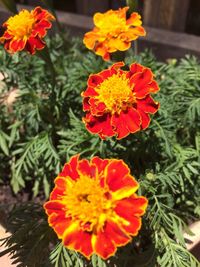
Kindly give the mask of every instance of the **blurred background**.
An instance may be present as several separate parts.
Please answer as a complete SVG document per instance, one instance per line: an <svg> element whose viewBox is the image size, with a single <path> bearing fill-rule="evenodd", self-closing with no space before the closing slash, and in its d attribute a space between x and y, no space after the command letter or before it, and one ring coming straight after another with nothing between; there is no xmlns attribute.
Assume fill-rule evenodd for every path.
<svg viewBox="0 0 200 267"><path fill-rule="evenodd" d="M144 23L146 26L180 32L190 33L191 34L200 35L200 0L138 0L138 11L142 14ZM102 12L106 11L110 8L117 8L126 5L126 0L103 0L99 1L89 0L53 0L54 6L57 10L60 10L74 13L87 15L92 16L96 11ZM18 0L17 2L22 4L26 4L35 6L38 5L38 0Z"/></svg>

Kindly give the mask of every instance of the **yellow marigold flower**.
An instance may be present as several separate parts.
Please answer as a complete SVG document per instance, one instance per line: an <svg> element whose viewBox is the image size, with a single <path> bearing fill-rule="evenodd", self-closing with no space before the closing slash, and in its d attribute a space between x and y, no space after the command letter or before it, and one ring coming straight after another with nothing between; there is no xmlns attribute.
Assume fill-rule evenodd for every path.
<svg viewBox="0 0 200 267"><path fill-rule="evenodd" d="M142 24L141 17L138 13L134 12L127 20L126 17L126 13L129 7L125 7L115 11L114 10L110 10L105 13L96 13L93 18L95 27L94 27L93 31L87 32L84 37L83 41L87 48L92 50L98 55L102 56L104 60L110 60L110 53L118 51L124 51L130 48L131 44L131 41L136 40L140 36L145 36L146 33L144 29L141 25Z"/></svg>
<svg viewBox="0 0 200 267"><path fill-rule="evenodd" d="M30 12L27 10L23 10L16 15L9 18L3 25L5 31L2 37L0 37L0 42L4 44L5 49L10 53L13 53L24 50L28 51L31 54L35 54L36 50L40 50L45 47L45 43L43 39L47 33L47 29L50 29L52 25L50 21L54 20L53 15L48 12L40 7L36 7L35 9Z"/></svg>
<svg viewBox="0 0 200 267"><path fill-rule="evenodd" d="M122 246L131 241L132 237L137 235L141 227L141 217L145 212L148 202L146 198L136 194L139 185L130 173L130 169L122 160L112 159L102 159L98 157L94 157L89 161L85 159L79 160L79 155L72 157L69 163L66 163L62 171L55 180L55 187L50 196L50 200L43 205L48 216L49 225L51 226L67 248L72 249L81 253L89 259L92 254L96 254L105 259L115 254L117 247Z"/></svg>

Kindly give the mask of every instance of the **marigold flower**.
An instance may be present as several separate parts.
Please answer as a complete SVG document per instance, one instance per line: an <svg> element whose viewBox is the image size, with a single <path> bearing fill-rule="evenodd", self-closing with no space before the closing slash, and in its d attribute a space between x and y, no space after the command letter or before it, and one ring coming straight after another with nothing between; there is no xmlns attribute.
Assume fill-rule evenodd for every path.
<svg viewBox="0 0 200 267"><path fill-rule="evenodd" d="M122 246L131 241L132 236L136 236L141 227L141 217L145 212L147 205L147 198L139 196L135 193L139 186L133 176L131 176L129 168L122 160L112 159L102 159L98 157L94 157L89 161L85 159L79 161L79 155L72 157L69 163L66 163L62 171L55 180L55 186L50 196L50 200L43 205L48 216L49 225L53 228L59 238L62 239L63 243L67 248L78 251L88 258L94 253L105 259L115 254L117 247Z"/></svg>
<svg viewBox="0 0 200 267"><path fill-rule="evenodd" d="M121 139L132 133L146 129L150 123L150 118L149 113L155 114L159 107L159 103L154 101L150 95L150 93L156 93L159 89L158 85L153 78L153 74L150 69L136 63L132 64L129 71L125 71L120 69L125 64L122 62L118 62L109 68L99 73L90 75L87 89L82 93L83 101L83 109L86 113L86 115L83 119L87 129L94 134L98 134L102 139L116 135L117 135L117 139Z"/></svg>
<svg viewBox="0 0 200 267"><path fill-rule="evenodd" d="M3 43L5 48L9 53L13 53L24 50L28 51L31 54L35 54L36 50L40 50L45 47L45 43L43 39L47 33L47 29L50 29L52 25L50 21L54 20L54 17L48 11L41 8L41 7L37 7L30 12L27 10L23 10L16 15L9 18L3 25L5 31L2 37L0 37L0 42Z"/></svg>
<svg viewBox="0 0 200 267"><path fill-rule="evenodd" d="M87 48L94 51L97 55L102 56L104 60L110 60L110 53L118 51L124 51L130 48L131 44L131 41L136 40L140 36L145 36L146 32L142 26L141 16L136 12L132 13L128 20L126 17L126 13L129 7L125 7L115 11L114 10L110 10L105 13L96 13L93 18L95 27L94 27L93 31L87 32L84 37L83 41Z"/></svg>

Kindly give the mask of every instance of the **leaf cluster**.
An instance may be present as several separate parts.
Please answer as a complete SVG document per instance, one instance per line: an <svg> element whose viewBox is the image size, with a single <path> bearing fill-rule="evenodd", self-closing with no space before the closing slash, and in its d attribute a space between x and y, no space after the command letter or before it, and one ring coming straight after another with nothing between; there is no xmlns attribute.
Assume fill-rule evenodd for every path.
<svg viewBox="0 0 200 267"><path fill-rule="evenodd" d="M43 61L36 57L30 57L24 53L10 57L0 48L0 56L1 63L0 70L4 77L0 91L1 100L0 111L0 182L9 183L15 193L27 188L31 188L33 198L39 194L47 198L53 185L53 180L59 172L64 163L74 154L79 153L85 157L89 158L95 155L109 158L113 157L122 159L130 166L132 174L139 180L140 184L139 194L144 195L149 199L149 205L147 213L143 220L143 228L138 236L126 248L121 248L115 256L106 262L94 255L90 263L76 253L68 250L52 236L46 222L46 217L38 206L30 205L19 207L11 213L9 222L13 234L6 242L10 252L14 253L12 258L22 266L85 266L102 267L141 266L181 267L198 266L198 263L185 247L183 231L188 231L187 223L200 217L200 86L200 64L195 57L187 56L179 61L172 59L165 63L158 62L148 50L134 58L131 49L125 59L127 64L137 61L153 70L161 90L154 98L160 102L160 111L153 117L149 128L145 131L134 134L123 140L117 141L111 138L105 141L100 140L98 136L92 135L87 131L81 120L83 116L81 94L86 89L88 76L92 73L96 73L110 65L84 49L79 39L72 39L70 48L65 49L61 37L57 35L51 39L47 40L57 75L55 88L51 83L51 74ZM14 89L18 90L19 94L9 106L5 101Z"/></svg>

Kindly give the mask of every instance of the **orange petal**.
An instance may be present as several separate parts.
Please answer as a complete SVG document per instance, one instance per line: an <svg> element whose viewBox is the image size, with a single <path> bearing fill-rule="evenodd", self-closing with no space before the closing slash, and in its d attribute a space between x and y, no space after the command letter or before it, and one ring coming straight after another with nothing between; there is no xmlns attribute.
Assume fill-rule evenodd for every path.
<svg viewBox="0 0 200 267"><path fill-rule="evenodd" d="M136 26L141 26L142 23L141 18L141 17L138 13L134 12L133 12L130 17L126 22L127 25Z"/></svg>
<svg viewBox="0 0 200 267"><path fill-rule="evenodd" d="M130 48L131 44L129 41L127 42L123 40L120 38L110 38L108 42L108 46L115 49L114 50L114 51L113 50L108 52L112 52L116 51L116 50L123 51L128 50Z"/></svg>
<svg viewBox="0 0 200 267"><path fill-rule="evenodd" d="M95 31L91 31L89 32L88 32L84 35L83 42L88 49L94 49L97 41L98 41L99 37L99 36Z"/></svg>

